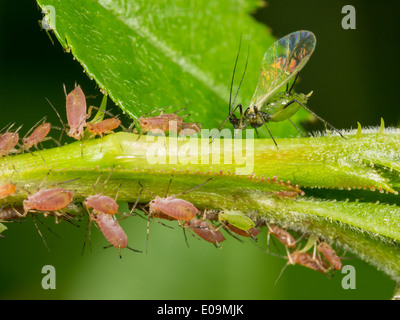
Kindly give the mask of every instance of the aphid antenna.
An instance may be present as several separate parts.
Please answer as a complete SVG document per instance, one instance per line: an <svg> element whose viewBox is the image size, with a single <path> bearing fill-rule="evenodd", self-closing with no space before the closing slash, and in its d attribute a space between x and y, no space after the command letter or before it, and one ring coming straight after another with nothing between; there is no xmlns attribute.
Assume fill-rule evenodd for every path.
<svg viewBox="0 0 400 320"><path fill-rule="evenodd" d="M89 217L88 216L88 221L85 232L84 242L82 250L81 255L83 255L86 243L87 235L89 239L89 249L92 254L91 239L91 228L92 218L87 208L86 207L87 212Z"/></svg>
<svg viewBox="0 0 400 320"><path fill-rule="evenodd" d="M67 132L67 128L66 128L62 119L60 115L56 109L47 97L45 97L45 98L52 108L56 114L59 119L60 122L63 128L63 130L61 134L59 139L59 143L61 143L61 139L63 134L63 132ZM65 84L64 86L64 91L65 89Z"/></svg>
<svg viewBox="0 0 400 320"><path fill-rule="evenodd" d="M168 197L168 195L170 187L171 184L173 179L173 175L172 174L168 184L165 196L163 197L166 198Z"/></svg>
<svg viewBox="0 0 400 320"><path fill-rule="evenodd" d="M0 132L4 132L3 131L6 130L5 132L7 132L17 123L13 122L15 123L10 123L8 124L0 130Z"/></svg>
<svg viewBox="0 0 400 320"><path fill-rule="evenodd" d="M197 186L193 188L188 190L174 195L175 196L183 195L188 193L199 188L211 180L213 179L211 178L208 179L204 182Z"/></svg>
<svg viewBox="0 0 400 320"><path fill-rule="evenodd" d="M239 44L238 52L236 58L232 75L230 89L229 104L228 108L229 114L228 116L222 123L218 128L218 132L221 130L226 123L231 117L237 109L238 108L240 108L240 112L241 114L240 118L241 120L243 116L241 103L240 105L239 103L235 108L234 105L237 97L243 80L246 72L249 58L249 47L248 49L248 53L244 70L237 90L234 98L232 103L232 96L233 86L235 75L237 65L240 54L241 45L242 39L242 35L241 33ZM215 134L210 143L212 143L214 140L217 134Z"/></svg>
<svg viewBox="0 0 400 320"><path fill-rule="evenodd" d="M68 183L73 182L80 179L82 177L77 177L79 178L76 178L60 182L54 184L51 186L56 186Z"/></svg>
<svg viewBox="0 0 400 320"><path fill-rule="evenodd" d="M50 252L50 250L40 230L37 224L34 216L32 216L32 220L36 229L40 236L44 244L49 252Z"/></svg>
<svg viewBox="0 0 400 320"><path fill-rule="evenodd" d="M293 103L297 103L298 104L314 116L322 122L323 122L326 127L326 125L328 126L339 134L342 138L347 139L347 138L342 135L342 133L331 124L330 123L319 116L310 109L308 108L296 99L293 99L284 106L284 110L286 108Z"/></svg>
<svg viewBox="0 0 400 320"><path fill-rule="evenodd" d="M289 118L288 119L289 121L295 128L303 137L306 137L306 134L303 133L301 129L297 127L295 123Z"/></svg>
<svg viewBox="0 0 400 320"><path fill-rule="evenodd" d="M23 138L27 137L34 129L45 122L47 118L47 116L45 116L37 122L25 135Z"/></svg>
<svg viewBox="0 0 400 320"><path fill-rule="evenodd" d="M143 186L140 182L139 180L138 184L140 185L142 189L148 193L153 197L155 197L157 196Z"/></svg>
<svg viewBox="0 0 400 320"><path fill-rule="evenodd" d="M135 211L136 208L140 199L142 193L144 189L143 190L143 186L139 193L139 195L132 208L129 214L129 216L132 216ZM136 212L135 215L137 214L138 215Z"/></svg>

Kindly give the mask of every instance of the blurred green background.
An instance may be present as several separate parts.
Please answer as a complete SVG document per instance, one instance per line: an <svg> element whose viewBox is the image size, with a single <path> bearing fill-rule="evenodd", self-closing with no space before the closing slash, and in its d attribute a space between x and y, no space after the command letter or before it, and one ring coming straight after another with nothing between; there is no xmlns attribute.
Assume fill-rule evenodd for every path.
<svg viewBox="0 0 400 320"><path fill-rule="evenodd" d="M151 222L149 254L137 254L124 249L122 260L115 249L102 250L107 241L94 227L92 234L92 254L88 250L81 256L85 224L78 228L64 222L56 226L51 219L45 220L46 225L56 232L59 238L39 224L52 252L48 252L29 218L22 223L8 223L7 239L0 239L0 299L389 299L393 293L394 281L359 259L344 260L344 264L354 264L357 274L356 290L344 290L341 286L342 274L338 271L332 279L302 267L288 267L276 286L274 283L286 261L281 258L267 255L249 240L242 244L233 239L224 242L222 250L217 250L211 245L189 237L191 247L187 249L181 230L172 230ZM288 1L270 0L266 7L253 14L257 20L268 25L277 39L295 30L305 29L313 31L317 38L317 48L303 72L296 91L303 92L315 91L308 106L338 128L355 128L357 120L364 126L377 126L382 116L387 125L397 125L400 113L397 104L399 64L397 58L400 45L398 38L400 26L398 20L400 5L396 3L327 1ZM84 74L80 65L64 52L54 37L55 45L51 43L46 32L39 28L40 12L35 1L1 1L0 6L1 19L0 38L0 128L14 120L28 129L46 114L51 122L58 124L58 120L46 101L45 96L60 110L65 103L62 83L71 89L76 81L83 87L87 95L93 95L91 104L100 105L101 97L95 83ZM131 247L141 249L145 248L146 222L138 217L122 221ZM356 9L356 30L344 30L341 25L343 5L352 4ZM44 265L53 265L56 270L56 290L44 290L41 286L43 275L40 271ZM265 229L258 243L265 248L266 237ZM319 123L309 129L323 128Z"/></svg>

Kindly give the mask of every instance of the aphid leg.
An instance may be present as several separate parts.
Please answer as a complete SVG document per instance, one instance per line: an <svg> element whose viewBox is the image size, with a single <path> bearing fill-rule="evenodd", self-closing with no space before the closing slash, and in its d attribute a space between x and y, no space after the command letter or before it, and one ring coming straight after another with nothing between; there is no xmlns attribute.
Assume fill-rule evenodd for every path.
<svg viewBox="0 0 400 320"><path fill-rule="evenodd" d="M298 104L314 116L326 125L327 125L330 127L339 134L342 138L346 139L342 134L341 132L328 122L316 114L311 110L297 100L295 99L293 99L284 106L283 109L287 108L287 107L293 103L297 103Z"/></svg>
<svg viewBox="0 0 400 320"><path fill-rule="evenodd" d="M140 199L142 193L144 189L142 188L139 193L139 195L131 210L129 214L129 216L133 216L133 212L134 213L138 203ZM136 216L136 213L135 214Z"/></svg>
<svg viewBox="0 0 400 320"><path fill-rule="evenodd" d="M208 179L204 182L197 186L193 188L178 194L175 194L175 196L187 194L188 193L199 188L210 181L211 180L213 179L211 178ZM172 181L172 176L171 179ZM168 190L167 191L168 193Z"/></svg>
<svg viewBox="0 0 400 320"><path fill-rule="evenodd" d="M88 210L88 221L85 232L84 242L82 250L81 255L83 255L86 243L87 235L89 239L89 249L92 254L91 241L91 227L92 219L93 219Z"/></svg>
<svg viewBox="0 0 400 320"><path fill-rule="evenodd" d="M290 121L290 122L296 129L303 137L307 137L306 136L302 131L301 129L297 127L295 123L289 118L288 120Z"/></svg>
<svg viewBox="0 0 400 320"><path fill-rule="evenodd" d="M60 137L58 141L58 145L61 145L61 140L64 132L67 132L67 129L64 124L60 115L56 109L52 104L46 96L45 98L55 112L60 121L61 124L63 128L63 130L61 130L61 132ZM66 90L65 85L64 86L64 90Z"/></svg>
<svg viewBox="0 0 400 320"><path fill-rule="evenodd" d="M265 127L266 127L277 149L279 150L279 148L276 141L267 125L264 118L260 115L257 108L255 107L254 106L254 110L257 116L261 118Z"/></svg>
<svg viewBox="0 0 400 320"><path fill-rule="evenodd" d="M34 216L32 216L32 218L34 225L42 240L48 251L50 252L50 250L40 230L37 224Z"/></svg>

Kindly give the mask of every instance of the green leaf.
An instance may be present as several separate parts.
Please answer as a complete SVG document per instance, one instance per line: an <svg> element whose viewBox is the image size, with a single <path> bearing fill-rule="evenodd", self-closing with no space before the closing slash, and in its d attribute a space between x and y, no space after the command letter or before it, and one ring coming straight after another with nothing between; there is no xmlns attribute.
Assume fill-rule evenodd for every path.
<svg viewBox="0 0 400 320"><path fill-rule="evenodd" d="M231 77L241 36L243 37L241 54L236 72L235 92L244 68L247 52L250 54L247 72L236 103L241 102L246 106L254 93L263 55L274 40L265 27L250 17L249 13L257 8L258 1L191 1L187 0L175 1L135 0L115 1L101 0L97 1L83 0L38 0L39 6L50 5L54 7L55 19L49 21L58 39L64 48L72 53L86 71L122 110L134 118L158 108L174 105L183 105L188 103L187 110L193 121L200 122L207 128L217 128L227 116ZM289 136L298 133L289 123L275 127L273 131L275 136ZM293 118L297 122L310 116L305 112L301 112Z"/></svg>

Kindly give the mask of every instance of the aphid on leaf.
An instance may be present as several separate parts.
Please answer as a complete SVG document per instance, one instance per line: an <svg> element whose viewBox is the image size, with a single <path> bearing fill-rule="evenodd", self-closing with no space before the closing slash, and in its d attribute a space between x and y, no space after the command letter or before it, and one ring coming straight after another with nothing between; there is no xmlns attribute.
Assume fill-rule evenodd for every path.
<svg viewBox="0 0 400 320"><path fill-rule="evenodd" d="M206 221L198 219L193 219L189 221L185 221L184 226L185 227L189 228L195 232L198 236L206 241L207 241L214 244L215 246L219 248L221 242L225 241L225 238L221 232L214 226L210 223Z"/></svg>
<svg viewBox="0 0 400 320"><path fill-rule="evenodd" d="M309 112L325 124L337 132L344 138L342 134L333 126L306 107L306 103L312 92L306 95L294 93L293 88L297 78L298 74L308 61L316 46L316 39L313 33L309 31L296 31L276 41L266 52L263 58L257 86L249 107L244 112L241 103L234 107L235 99L231 102L231 96L229 102L229 113L228 117L219 128L221 129L228 119L231 122L235 130L244 130L248 125L256 129L264 125L267 129L277 148L278 147L276 142L266 124L269 122L280 122L288 119L295 127L298 131L304 135L290 119L301 107ZM231 94L235 71L240 51L239 49L234 68L231 86ZM238 119L234 113L239 108L240 115ZM279 91L286 85L286 92ZM289 88L289 81L295 79ZM245 71L247 66L247 61Z"/></svg>
<svg viewBox="0 0 400 320"><path fill-rule="evenodd" d="M138 121L141 129L141 134L146 133L152 131L157 131L179 133L185 129L184 133L189 132L190 134L199 132L201 129L200 123L184 123L182 118L189 115L180 116L176 114L186 109L184 108L173 113L161 114L157 116L146 117L145 115L161 110L168 108L168 107L154 110L140 117L131 125L129 129L131 130Z"/></svg>

